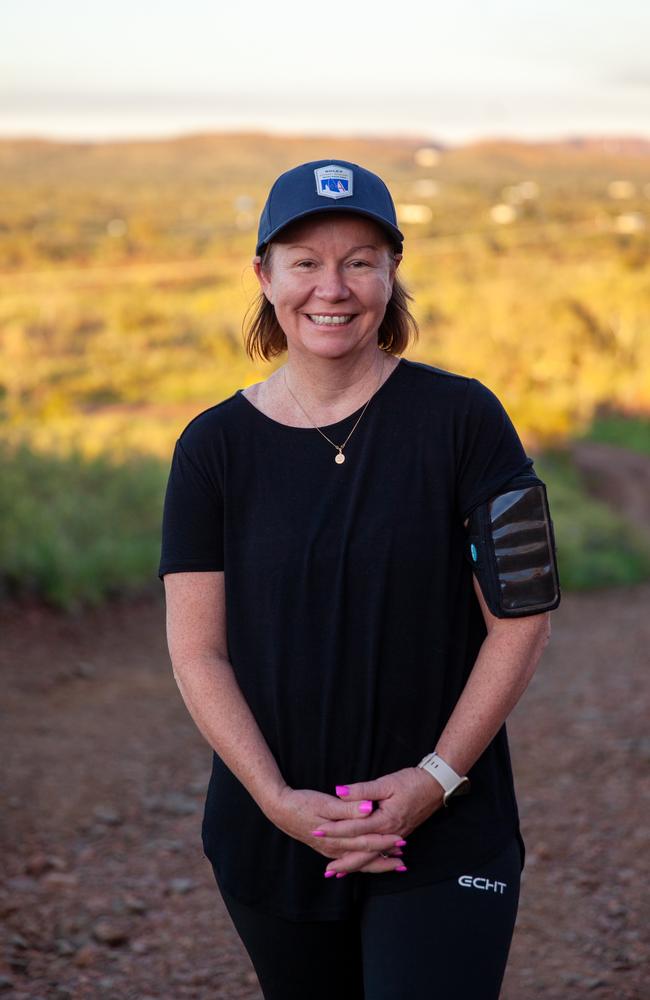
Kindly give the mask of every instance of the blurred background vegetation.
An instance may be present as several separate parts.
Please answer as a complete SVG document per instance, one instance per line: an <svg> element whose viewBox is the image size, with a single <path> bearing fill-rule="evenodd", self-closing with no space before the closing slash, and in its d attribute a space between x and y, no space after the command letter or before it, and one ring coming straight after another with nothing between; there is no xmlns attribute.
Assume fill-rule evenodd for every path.
<svg viewBox="0 0 650 1000"><path fill-rule="evenodd" d="M405 356L481 379L501 397L549 489L564 589L634 582L650 575L650 544L646 535L588 494L571 457L571 443L586 437L650 453L650 145L608 148L603 142L545 143L483 142L452 148L425 146L415 140L325 139L229 134L185 137L174 141L95 143L0 141L0 542L0 597L35 597L67 609L161 586L157 578L162 500L174 440L190 417L242 387L267 377L274 365L253 365L243 351L242 318L258 289L251 265L258 219L270 181L297 162L333 155L367 165L388 181L406 239L401 274L412 294L421 336Z"/></svg>

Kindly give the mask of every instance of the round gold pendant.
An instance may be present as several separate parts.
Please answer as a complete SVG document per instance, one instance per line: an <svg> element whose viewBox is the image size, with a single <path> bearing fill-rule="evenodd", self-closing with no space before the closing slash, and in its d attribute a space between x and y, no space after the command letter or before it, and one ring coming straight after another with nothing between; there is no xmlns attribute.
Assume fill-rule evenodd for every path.
<svg viewBox="0 0 650 1000"><path fill-rule="evenodd" d="M345 461L345 457L343 453L339 452L335 457L335 461L337 464L341 464Z"/></svg>

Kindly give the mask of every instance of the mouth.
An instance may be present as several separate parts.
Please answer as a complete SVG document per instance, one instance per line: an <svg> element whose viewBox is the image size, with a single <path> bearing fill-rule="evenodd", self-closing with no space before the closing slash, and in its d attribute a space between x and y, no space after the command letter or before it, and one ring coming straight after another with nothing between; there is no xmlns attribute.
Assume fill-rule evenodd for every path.
<svg viewBox="0 0 650 1000"><path fill-rule="evenodd" d="M305 314L310 321L316 325L320 326L335 327L345 326L351 322L355 314Z"/></svg>

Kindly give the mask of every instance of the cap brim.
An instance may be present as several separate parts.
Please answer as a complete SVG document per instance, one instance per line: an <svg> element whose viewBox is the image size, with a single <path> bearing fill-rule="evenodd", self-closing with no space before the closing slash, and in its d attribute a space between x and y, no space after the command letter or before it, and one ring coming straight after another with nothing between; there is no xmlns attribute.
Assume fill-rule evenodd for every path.
<svg viewBox="0 0 650 1000"><path fill-rule="evenodd" d="M309 209L296 215L290 220L281 224L269 233L263 243L259 243L256 248L256 254L260 255L265 246L279 233L298 220L314 214L341 211L354 213L364 216L373 220L400 245L400 253L404 236L398 228L389 223L385 219L373 212L354 206L334 204Z"/></svg>

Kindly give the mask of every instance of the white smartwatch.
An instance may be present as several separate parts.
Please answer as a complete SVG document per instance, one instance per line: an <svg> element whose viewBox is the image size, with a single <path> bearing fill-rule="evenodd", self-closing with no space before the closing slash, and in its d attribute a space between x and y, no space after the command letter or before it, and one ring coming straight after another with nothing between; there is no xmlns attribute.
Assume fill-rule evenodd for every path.
<svg viewBox="0 0 650 1000"><path fill-rule="evenodd" d="M434 751L422 758L417 766L427 770L439 783L444 788L443 802L444 806L448 806L449 799L453 796L458 796L466 794L470 791L471 785L467 776L460 776Z"/></svg>

